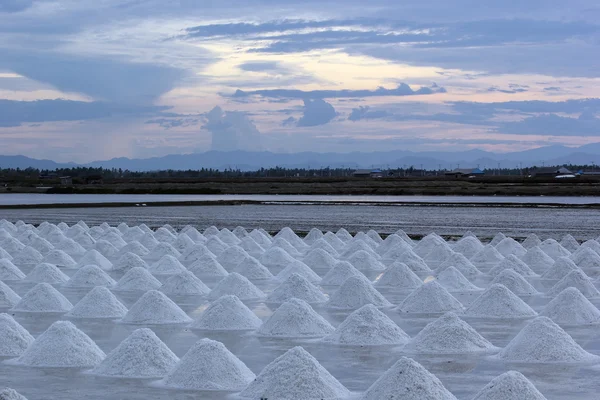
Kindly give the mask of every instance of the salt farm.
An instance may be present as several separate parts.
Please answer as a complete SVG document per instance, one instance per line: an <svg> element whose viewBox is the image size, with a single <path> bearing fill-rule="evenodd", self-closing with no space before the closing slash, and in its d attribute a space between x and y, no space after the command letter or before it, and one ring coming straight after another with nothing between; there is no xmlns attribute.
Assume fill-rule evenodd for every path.
<svg viewBox="0 0 600 400"><path fill-rule="evenodd" d="M600 245L591 228L584 233L542 232L511 236L498 231L489 236L466 231L443 237L434 232L416 237L412 231L347 230L323 231L317 228L296 232L290 228L267 231L259 226L232 227L129 224L32 221L0 220L0 373L1 399L126 399L496 399L597 399L600 388L597 377L600 370Z"/></svg>

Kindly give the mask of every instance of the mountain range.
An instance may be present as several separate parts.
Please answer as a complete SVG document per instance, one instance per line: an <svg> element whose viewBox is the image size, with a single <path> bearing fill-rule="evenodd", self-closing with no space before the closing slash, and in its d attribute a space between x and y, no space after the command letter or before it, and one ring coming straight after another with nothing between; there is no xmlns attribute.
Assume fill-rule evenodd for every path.
<svg viewBox="0 0 600 400"><path fill-rule="evenodd" d="M16 156L0 156L0 168L32 168L43 169L69 168L79 166L113 168L136 171L166 170L164 169L182 170L207 168L222 169L231 168L245 170L256 170L262 167L313 168L317 169L326 167L369 168L373 167L384 168L395 168L410 167L432 169L446 169L478 167L482 168L496 168L499 164L502 168L574 164L600 164L600 142L577 147L569 147L557 145L544 147L523 151L504 153L494 153L476 149L458 152L439 152L435 151L417 152L399 150L380 152L324 153L309 152L285 153L234 151L227 152L211 151L203 153L183 154L176 154L159 157L143 159L116 158L84 164L70 163L60 163L45 159L35 159L20 155Z"/></svg>

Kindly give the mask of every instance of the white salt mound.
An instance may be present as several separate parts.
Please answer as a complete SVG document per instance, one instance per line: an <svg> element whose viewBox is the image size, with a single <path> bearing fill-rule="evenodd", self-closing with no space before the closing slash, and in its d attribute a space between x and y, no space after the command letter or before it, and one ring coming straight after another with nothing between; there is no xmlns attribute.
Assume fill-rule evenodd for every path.
<svg viewBox="0 0 600 400"><path fill-rule="evenodd" d="M462 304L455 298L441 285L437 281L433 280L422 285L409 294L402 303L398 306L397 310L406 313L420 313L424 314L435 313L445 313L449 311L459 311L463 309Z"/></svg>
<svg viewBox="0 0 600 400"><path fill-rule="evenodd" d="M364 250L360 250L355 252L346 259L360 271L381 271L385 270L385 266L373 256L374 255Z"/></svg>
<svg viewBox="0 0 600 400"><path fill-rule="evenodd" d="M151 260L156 260L166 255L169 255L179 259L183 257L181 253L170 244L162 242L158 242L154 247L150 253L144 258ZM187 249L191 258L192 255L191 250L195 247L191 247ZM208 250L205 251L208 252Z"/></svg>
<svg viewBox="0 0 600 400"><path fill-rule="evenodd" d="M255 258L250 256L246 258L231 271L236 272L242 275L251 280L261 280L274 278L271 272Z"/></svg>
<svg viewBox="0 0 600 400"><path fill-rule="evenodd" d="M191 328L203 330L231 331L246 330L254 330L260 327L262 323L261 319L259 318L235 296L231 295L225 295L211 303L196 321L192 323Z"/></svg>
<svg viewBox="0 0 600 400"><path fill-rule="evenodd" d="M576 287L586 298L595 298L600 296L600 293L590 278L581 270L577 268L577 270L572 271L553 286L546 294L551 297L555 297L556 296L565 289L569 287Z"/></svg>
<svg viewBox="0 0 600 400"><path fill-rule="evenodd" d="M410 342L404 349L408 351L425 354L446 354L487 353L499 350L483 337L473 328L469 324L462 320L454 312L449 312L424 327Z"/></svg>
<svg viewBox="0 0 600 400"><path fill-rule="evenodd" d="M537 246L529 249L526 254L521 257L521 260L527 264L533 271L539 274L545 273L554 263L554 259L549 256L542 250Z"/></svg>
<svg viewBox="0 0 600 400"><path fill-rule="evenodd" d="M198 278L191 272L187 270L176 275L172 275L161 287L161 290L165 293L173 295L207 295L211 290Z"/></svg>
<svg viewBox="0 0 600 400"><path fill-rule="evenodd" d="M192 263L187 269L192 272L197 276L201 277L223 277L228 275L228 272L221 266L213 255L206 254L201 256Z"/></svg>
<svg viewBox="0 0 600 400"><path fill-rule="evenodd" d="M335 329L330 323L312 309L308 303L302 300L294 298L281 305L262 325L258 331L258 335L270 337L282 337L286 338L297 337L320 337L332 333Z"/></svg>
<svg viewBox="0 0 600 400"><path fill-rule="evenodd" d="M478 252L484 247L482 243L476 237L472 236L468 236L461 239L453 246L453 250L464 255L465 257L469 258L473 256Z"/></svg>
<svg viewBox="0 0 600 400"><path fill-rule="evenodd" d="M294 399L311 400L335 400L347 398L351 393L319 363L313 356L301 347L294 347L265 367L257 377L240 394L240 398L253 399L275 399L290 400Z"/></svg>
<svg viewBox="0 0 600 400"><path fill-rule="evenodd" d="M568 257L559 257L554 263L541 277L542 279L553 280L559 280L563 278L571 272L578 269L577 265Z"/></svg>
<svg viewBox="0 0 600 400"><path fill-rule="evenodd" d="M319 288L315 286L305 278L295 273L291 275L270 294L267 298L267 302L282 303L291 299L292 298L297 298L305 301L308 303L321 303L327 301L327 297L321 292Z"/></svg>
<svg viewBox="0 0 600 400"><path fill-rule="evenodd" d="M522 242L522 246L527 249L530 249L534 247L539 246L542 242L539 237L535 234L531 234L527 236L527 238Z"/></svg>
<svg viewBox="0 0 600 400"><path fill-rule="evenodd" d="M92 370L93 374L116 377L135 378L158 378L167 375L175 366L178 363L179 359L156 335L153 331L147 328L142 328L134 331L113 350L111 351L101 363Z"/></svg>
<svg viewBox="0 0 600 400"><path fill-rule="evenodd" d="M295 273L304 277L313 283L317 283L321 282L321 278L309 267L301 261L296 260L291 263L278 274L277 274L276 278L281 281L288 279L291 275Z"/></svg>
<svg viewBox="0 0 600 400"><path fill-rule="evenodd" d="M73 318L100 319L121 318L125 316L128 310L106 287L101 286L97 286L85 295L73 308L66 316Z"/></svg>
<svg viewBox="0 0 600 400"><path fill-rule="evenodd" d="M495 378L479 392L472 400L547 400L528 379L518 371L509 371Z"/></svg>
<svg viewBox="0 0 600 400"><path fill-rule="evenodd" d="M546 317L540 316L533 320L518 333L498 355L499 358L507 361L535 363L540 362L551 362L570 363L600 361L600 357L589 353L584 350L575 342L571 336L550 319Z"/></svg>
<svg viewBox="0 0 600 400"><path fill-rule="evenodd" d="M208 296L211 300L217 299L224 295L235 295L241 300L246 300L261 299L267 296L246 278L238 273L233 272L217 283L213 289L210 292Z"/></svg>
<svg viewBox="0 0 600 400"><path fill-rule="evenodd" d="M344 345L372 346L377 345L395 345L407 343L410 338L397 324L371 304L367 304L350 314L338 327L334 332L323 338L323 341Z"/></svg>
<svg viewBox="0 0 600 400"><path fill-rule="evenodd" d="M484 248L470 258L470 261L477 266L481 265L485 265L496 264L504 258L492 245L489 244L484 246Z"/></svg>
<svg viewBox="0 0 600 400"><path fill-rule="evenodd" d="M527 251L523 246L513 239L507 237L501 241L495 246L499 253L506 257L509 255L514 255L520 257L524 255Z"/></svg>
<svg viewBox="0 0 600 400"><path fill-rule="evenodd" d="M497 318L501 319L524 318L534 317L538 314L515 294L509 290L506 286L499 284L492 284L476 299L469 305L465 311L465 315L472 317L485 318Z"/></svg>
<svg viewBox="0 0 600 400"><path fill-rule="evenodd" d="M502 240L506 239L506 237L502 232L498 232L500 233L497 233L489 244L493 246L495 246L501 242Z"/></svg>
<svg viewBox="0 0 600 400"><path fill-rule="evenodd" d="M581 325L596 324L600 323L600 311L577 289L573 287L569 287L561 292L552 300L548 303L540 315L548 317L558 324L563 325Z"/></svg>
<svg viewBox="0 0 600 400"><path fill-rule="evenodd" d="M561 246L562 246L569 251L573 252L577 250L580 246L579 242L572 236L572 235L568 234L562 238L560 242Z"/></svg>
<svg viewBox="0 0 600 400"><path fill-rule="evenodd" d="M78 262L77 266L81 267L87 265L95 265L99 266L102 270L108 270L112 269L113 265L110 261L96 250L92 249L85 253L81 259Z"/></svg>
<svg viewBox="0 0 600 400"><path fill-rule="evenodd" d="M55 265L60 267L71 268L75 267L77 264L74 259L62 250L52 250L45 256L43 262Z"/></svg>
<svg viewBox="0 0 600 400"><path fill-rule="evenodd" d="M70 322L66 321L58 321L53 324L32 343L16 361L16 363L36 367L91 367L101 362L105 357L105 353L89 337Z"/></svg>
<svg viewBox="0 0 600 400"><path fill-rule="evenodd" d="M440 272L436 279L438 283L439 283L451 293L470 292L483 290L470 282L459 270L452 266L451 266Z"/></svg>
<svg viewBox="0 0 600 400"><path fill-rule="evenodd" d="M181 264L177 258L171 255L165 255L147 268L154 275L172 275L181 273L187 271L185 267Z"/></svg>
<svg viewBox="0 0 600 400"><path fill-rule="evenodd" d="M24 279L26 275L16 266L8 259L0 259L0 280L4 281L19 280Z"/></svg>
<svg viewBox="0 0 600 400"><path fill-rule="evenodd" d="M534 277L538 275L525 263L513 255L510 255L501 261L493 268L488 272L492 277L496 276L506 269L511 269L523 276Z"/></svg>
<svg viewBox="0 0 600 400"><path fill-rule="evenodd" d="M21 297L13 291L10 287L0 280L0 308L11 308L15 306L21 299Z"/></svg>
<svg viewBox="0 0 600 400"><path fill-rule="evenodd" d="M227 349L222 343L208 339L201 339L187 352L162 382L167 386L183 389L214 391L239 391L243 389L255 379L255 374L240 360Z"/></svg>
<svg viewBox="0 0 600 400"><path fill-rule="evenodd" d="M304 258L303 262L313 269L314 268L325 270L329 270L336 264L337 260L330 254L324 250L319 248L311 250Z"/></svg>
<svg viewBox="0 0 600 400"><path fill-rule="evenodd" d="M0 389L0 400L26 400L28 399L24 396L20 394L15 390L7 387Z"/></svg>
<svg viewBox="0 0 600 400"><path fill-rule="evenodd" d="M59 292L49 284L45 283L39 283L27 292L15 306L11 309L12 311L29 312L51 312L62 313L67 312L72 309L73 305Z"/></svg>
<svg viewBox="0 0 600 400"><path fill-rule="evenodd" d="M268 268L284 268L296 260L291 256L284 250L280 248L276 247L272 247L267 249L260 258L259 261Z"/></svg>
<svg viewBox="0 0 600 400"><path fill-rule="evenodd" d="M42 254L34 248L28 246L23 249L13 258L12 262L17 265L22 265L37 264L41 262L44 258Z"/></svg>
<svg viewBox="0 0 600 400"><path fill-rule="evenodd" d="M109 275L96 265L86 265L75 272L65 284L68 287L84 287L107 286L113 286L116 282Z"/></svg>
<svg viewBox="0 0 600 400"><path fill-rule="evenodd" d="M121 270L126 272L133 268L139 267L148 268L147 263L143 260L136 254L129 252L127 252L114 263L112 270Z"/></svg>
<svg viewBox="0 0 600 400"><path fill-rule="evenodd" d="M391 287L399 289L413 289L419 287L423 282L406 264L399 262L395 262L386 269L386 271L381 274L374 283L374 287Z"/></svg>
<svg viewBox="0 0 600 400"><path fill-rule="evenodd" d="M121 320L122 323L135 324L175 324L191 322L192 321L183 310L164 294L156 290L152 290L147 292L135 303L131 307L125 316Z"/></svg>
<svg viewBox="0 0 600 400"><path fill-rule="evenodd" d="M394 400L398 399L407 400L457 400L443 385L441 381L413 359L402 357L397 362L377 379L362 396L360 400Z"/></svg>
<svg viewBox="0 0 600 400"><path fill-rule="evenodd" d="M451 266L455 268L459 271L466 277L471 278L481 275L481 271L479 271L464 255L455 252L448 257L439 267L436 272L438 273L446 269Z"/></svg>
<svg viewBox="0 0 600 400"><path fill-rule="evenodd" d="M129 269L114 286L114 290L123 291L145 291L157 289L161 287L162 283L151 274L146 268L140 267Z"/></svg>
<svg viewBox="0 0 600 400"><path fill-rule="evenodd" d="M13 357L20 356L34 340L33 336L30 335L28 331L15 321L13 317L3 312L0 316L0 357Z"/></svg>
<svg viewBox="0 0 600 400"><path fill-rule="evenodd" d="M551 257L556 260L560 257L569 256L571 253L557 242L556 240L552 239L547 239L541 243L539 247Z"/></svg>
<svg viewBox="0 0 600 400"><path fill-rule="evenodd" d="M372 304L378 307L386 307L391 306L390 302L376 290L369 280L363 276L352 276L345 280L337 291L332 294L327 304L328 308L351 309L357 309L367 304Z"/></svg>
<svg viewBox="0 0 600 400"><path fill-rule="evenodd" d="M218 255L217 260L225 269L229 271L235 267L245 259L251 256L246 251L238 246L231 246L223 251Z"/></svg>
<svg viewBox="0 0 600 400"><path fill-rule="evenodd" d="M361 272L356 269L353 265L346 261L338 261L334 266L321 280L321 285L326 286L339 286L347 279L351 276L364 276Z"/></svg>
<svg viewBox="0 0 600 400"><path fill-rule="evenodd" d="M54 265L47 263L41 263L36 266L24 279L26 281L38 283L43 283L43 282L51 284L66 283L70 278L61 271Z"/></svg>
<svg viewBox="0 0 600 400"><path fill-rule="evenodd" d="M497 275L491 283L492 284L501 284L508 288L512 292L518 296L525 296L534 295L539 293L524 277L512 269L506 269Z"/></svg>

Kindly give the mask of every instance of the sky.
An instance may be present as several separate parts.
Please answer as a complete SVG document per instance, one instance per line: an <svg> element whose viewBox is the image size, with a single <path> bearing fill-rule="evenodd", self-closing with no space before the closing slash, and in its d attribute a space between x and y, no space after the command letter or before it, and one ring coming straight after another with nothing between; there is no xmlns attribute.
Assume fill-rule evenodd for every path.
<svg viewBox="0 0 600 400"><path fill-rule="evenodd" d="M419 151L461 151L475 148L497 152L516 151L556 144L574 147L600 141L600 4L595 0L385 0L276 1L270 0L0 0L0 153L61 161L87 162L118 157L141 158L215 150L263 150L282 153L378 151L395 149Z"/></svg>

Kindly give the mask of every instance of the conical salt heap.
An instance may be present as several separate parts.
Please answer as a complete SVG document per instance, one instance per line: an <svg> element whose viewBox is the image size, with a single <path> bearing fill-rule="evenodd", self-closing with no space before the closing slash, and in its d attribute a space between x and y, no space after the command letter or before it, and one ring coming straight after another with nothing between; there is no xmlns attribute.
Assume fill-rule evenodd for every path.
<svg viewBox="0 0 600 400"><path fill-rule="evenodd" d="M215 225L208 227L203 231L204 236L211 236L219 234L220 231L219 230Z"/></svg>
<svg viewBox="0 0 600 400"><path fill-rule="evenodd" d="M10 254L14 257L19 252L26 247L24 244L17 239L13 237L10 237L0 242L0 247L1 247Z"/></svg>
<svg viewBox="0 0 600 400"><path fill-rule="evenodd" d="M333 332L335 328L321 316L306 302L302 300L293 298L283 304L262 324L257 333L260 336L285 338L302 337L319 337L327 335Z"/></svg>
<svg viewBox="0 0 600 400"><path fill-rule="evenodd" d="M337 260L331 255L322 249L313 249L304 257L303 262L313 269L315 268L323 270L328 270L332 268L336 264Z"/></svg>
<svg viewBox="0 0 600 400"><path fill-rule="evenodd" d="M244 276L250 280L260 280L271 279L274 277L271 272L254 257L250 256L246 258L231 271L236 272Z"/></svg>
<svg viewBox="0 0 600 400"><path fill-rule="evenodd" d="M27 400L27 398L19 393L15 390L7 387L3 388L0 388L0 400Z"/></svg>
<svg viewBox="0 0 600 400"><path fill-rule="evenodd" d="M171 295L207 295L211 290L198 278L191 272L187 270L183 272L169 277L160 288L165 293Z"/></svg>
<svg viewBox="0 0 600 400"><path fill-rule="evenodd" d="M455 254L446 242L440 243L435 245L433 249L427 254L423 256L423 260L432 268L438 267L442 264L454 254Z"/></svg>
<svg viewBox="0 0 600 400"><path fill-rule="evenodd" d="M366 235L378 244L382 243L383 241L383 240L379 234L379 233L372 229L370 229L366 234Z"/></svg>
<svg viewBox="0 0 600 400"><path fill-rule="evenodd" d="M225 243L220 239L216 236L212 236L206 241L205 245L207 249L211 251L217 257L229 247L229 245Z"/></svg>
<svg viewBox="0 0 600 400"><path fill-rule="evenodd" d="M144 233L144 234L139 240L142 245L151 251L150 255L149 256L153 254L153 251L155 248L160 242L155 238L153 233Z"/></svg>
<svg viewBox="0 0 600 400"><path fill-rule="evenodd" d="M283 269L296 260L291 256L284 250L277 247L273 247L266 250L260 258L259 261L265 266L270 269Z"/></svg>
<svg viewBox="0 0 600 400"><path fill-rule="evenodd" d="M277 238L273 240L273 241L270 248L280 248L289 254L289 255L293 257L297 257L301 255L301 254L296 247L294 247L291 243L286 240L282 238Z"/></svg>
<svg viewBox="0 0 600 400"><path fill-rule="evenodd" d="M554 259L549 256L542 250L538 246L528 249L527 253L521 257L521 260L531 268L534 272L538 274L542 274L546 272L554 263Z"/></svg>
<svg viewBox="0 0 600 400"><path fill-rule="evenodd" d="M552 300L548 303L540 315L551 318L556 323L562 325L581 325L596 324L600 323L600 311L577 289L573 287L569 287L562 291Z"/></svg>
<svg viewBox="0 0 600 400"><path fill-rule="evenodd" d="M488 244L484 246L484 248L470 258L470 261L479 268L486 266L494 265L498 263L505 258L492 246Z"/></svg>
<svg viewBox="0 0 600 400"><path fill-rule="evenodd" d="M62 250L52 250L44 257L43 262L55 265L59 267L72 268L76 266L77 264L72 257Z"/></svg>
<svg viewBox="0 0 600 400"><path fill-rule="evenodd" d="M161 242L166 242L171 244L176 240L176 236L168 229L164 227L159 227L154 234L156 239Z"/></svg>
<svg viewBox="0 0 600 400"><path fill-rule="evenodd" d="M213 256L216 260L216 255L209 250L205 245L201 244L197 244L192 247L187 249L179 258L179 260L185 263L192 263L202 258L208 256Z"/></svg>
<svg viewBox="0 0 600 400"><path fill-rule="evenodd" d="M449 311L459 311L463 309L462 304L455 298L443 287L437 281L433 280L422 285L409 294L402 303L398 306L397 310L401 312L410 313L419 313L423 314L436 313L445 313Z"/></svg>
<svg viewBox="0 0 600 400"><path fill-rule="evenodd" d="M347 242L353 239L352 235L344 228L340 228L335 234L339 239L345 242Z"/></svg>
<svg viewBox="0 0 600 400"><path fill-rule="evenodd" d="M345 280L351 276L364 276L361 272L356 269L353 265L346 261L338 261L334 266L322 279L320 283L324 286L340 286Z"/></svg>
<svg viewBox="0 0 600 400"><path fill-rule="evenodd" d="M499 253L506 257L510 255L514 255L520 257L526 254L527 250L520 244L512 238L507 237L501 241L495 246Z"/></svg>
<svg viewBox="0 0 600 400"><path fill-rule="evenodd" d="M414 289L422 285L422 281L406 264L399 262L395 262L386 269L386 271L381 274L374 283L374 287L392 287L398 289Z"/></svg>
<svg viewBox="0 0 600 400"><path fill-rule="evenodd" d="M15 306L21 299L21 297L13 291L10 287L0 280L0 308L11 308Z"/></svg>
<svg viewBox="0 0 600 400"><path fill-rule="evenodd" d="M310 245L312 244L323 237L323 232L317 228L312 228L304 238L305 243L306 243Z"/></svg>
<svg viewBox="0 0 600 400"><path fill-rule="evenodd" d="M228 275L228 272L219 264L214 255L206 254L196 259L188 268L189 271L194 273L197 277L223 277Z"/></svg>
<svg viewBox="0 0 600 400"><path fill-rule="evenodd" d="M0 245L0 259L5 259L12 260L13 258L10 254L1 247L1 243Z"/></svg>
<svg viewBox="0 0 600 400"><path fill-rule="evenodd" d="M345 242L344 242L338 238L335 234L331 232L328 232L324 234L323 239L324 240L333 247L336 251L340 252L344 249L345 245Z"/></svg>
<svg viewBox="0 0 600 400"><path fill-rule="evenodd" d="M512 292L518 296L525 296L534 295L539 293L524 277L512 269L507 269L498 274L490 284L501 284L508 288Z"/></svg>
<svg viewBox="0 0 600 400"><path fill-rule="evenodd" d="M147 328L142 328L134 331L113 350L109 353L103 361L92 370L93 374L105 376L129 378L158 378L167 375L175 366L179 362L179 358L159 339L153 331Z"/></svg>
<svg viewBox="0 0 600 400"><path fill-rule="evenodd" d="M397 324L371 304L367 304L350 314L338 327L334 332L323 338L323 341L344 345L370 346L373 345L397 345L407 343L410 338Z"/></svg>
<svg viewBox="0 0 600 400"><path fill-rule="evenodd" d="M509 255L501 261L493 268L487 273L493 277L494 277L506 269L511 269L523 276L532 277L537 277L538 275L525 263L514 255Z"/></svg>
<svg viewBox="0 0 600 400"><path fill-rule="evenodd" d="M165 255L157 261L148 267L148 271L154 275L173 275L188 271L179 261L176 257L169 255Z"/></svg>
<svg viewBox="0 0 600 400"><path fill-rule="evenodd" d="M223 251L217 258L217 260L225 269L229 271L236 267L237 265L250 256L245 250L238 246L231 246Z"/></svg>
<svg viewBox="0 0 600 400"><path fill-rule="evenodd" d="M449 312L424 327L409 343L405 348L406 351L427 354L457 354L488 353L500 350L484 338L473 328L469 324L462 320L454 312Z"/></svg>
<svg viewBox="0 0 600 400"><path fill-rule="evenodd" d="M369 280L363 276L351 276L331 295L327 305L329 308L350 309L357 309L367 304L372 304L377 307L386 307L391 306L391 303L375 289Z"/></svg>
<svg viewBox="0 0 600 400"><path fill-rule="evenodd" d="M498 355L499 358L508 361L529 363L548 362L572 363L581 362L595 362L600 361L600 357L589 353L584 350L575 342L571 336L550 319L544 316L540 316L533 320L518 333Z"/></svg>
<svg viewBox="0 0 600 400"><path fill-rule="evenodd" d="M360 251L363 251L371 255L378 260L382 257L376 253L370 245L361 240L354 240L347 243L344 248L340 254L341 258L346 259L350 258L351 256Z"/></svg>
<svg viewBox="0 0 600 400"><path fill-rule="evenodd" d="M72 309L73 305L59 292L49 284L45 283L39 283L27 292L15 306L10 311L31 312L37 313L48 312L62 313L67 312Z"/></svg>
<svg viewBox="0 0 600 400"><path fill-rule="evenodd" d="M141 257L142 257L146 256L150 254L150 251L140 243L137 241L132 241L120 249L119 250L119 256L122 256L129 252L137 255Z"/></svg>
<svg viewBox="0 0 600 400"><path fill-rule="evenodd" d="M174 243L172 244L174 248L175 248L179 251L185 251L186 249L191 247L195 245L195 242L185 233L180 233Z"/></svg>
<svg viewBox="0 0 600 400"><path fill-rule="evenodd" d="M192 321L183 310L164 294L156 290L152 290L147 292L135 303L131 307L125 316L121 320L122 323L135 324L147 324L151 325L166 324L175 324L191 322Z"/></svg>
<svg viewBox="0 0 600 400"><path fill-rule="evenodd" d="M507 287L500 284L493 284L466 308L465 313L466 316L482 318L497 318L501 319L524 318L529 318L538 315L535 311L515 294L510 291Z"/></svg>
<svg viewBox="0 0 600 400"><path fill-rule="evenodd" d="M241 241L239 245L242 249L243 249L250 255L254 257L259 257L263 252L264 254L265 249L256 242L253 238L249 236L245 236Z"/></svg>
<svg viewBox="0 0 600 400"><path fill-rule="evenodd" d="M451 266L455 267L459 271L466 277L471 279L478 276L482 274L473 264L463 255L459 253L454 252L442 263L440 265L436 272L439 273Z"/></svg>
<svg viewBox="0 0 600 400"><path fill-rule="evenodd" d="M247 236L248 236L248 232L244 227L240 226L236 226L232 232L235 236L241 239Z"/></svg>
<svg viewBox="0 0 600 400"><path fill-rule="evenodd" d="M94 249L99 252L99 253L105 257L107 257L111 258L116 257L118 253L118 249L113 245L109 242L105 240L98 240L95 244L93 249Z"/></svg>
<svg viewBox="0 0 600 400"><path fill-rule="evenodd" d="M348 257L347 260L356 268L361 271L381 271L385 270L385 266L373 256L374 255L363 250L359 250Z"/></svg>
<svg viewBox="0 0 600 400"><path fill-rule="evenodd" d="M214 300L224 295L235 295L241 300L251 300L263 298L267 296L246 278L239 274L233 272L216 284L208 295L209 299Z"/></svg>
<svg viewBox="0 0 600 400"><path fill-rule="evenodd" d="M527 378L519 372L515 371L509 371L495 378L479 392L472 400L547 400Z"/></svg>
<svg viewBox="0 0 600 400"><path fill-rule="evenodd" d="M398 248L403 251L410 249L413 247L410 245L397 234L391 234L377 247L376 252L380 255L385 259L385 254L396 248Z"/></svg>
<svg viewBox="0 0 600 400"><path fill-rule="evenodd" d="M551 297L555 297L556 296L565 289L569 287L575 287L587 298L595 298L600 296L600 293L592 281L580 268L569 273L552 287L546 294Z"/></svg>
<svg viewBox="0 0 600 400"><path fill-rule="evenodd" d="M4 281L19 280L24 279L26 275L16 266L8 259L0 259L0 280Z"/></svg>
<svg viewBox="0 0 600 400"><path fill-rule="evenodd" d="M228 245L230 246L234 246L240 243L240 239L233 233L228 229L227 228L223 228L216 236L222 241Z"/></svg>
<svg viewBox="0 0 600 400"><path fill-rule="evenodd" d="M571 272L578 269L577 265L568 257L559 257L554 263L541 277L542 279L551 280L559 280L563 278Z"/></svg>
<svg viewBox="0 0 600 400"><path fill-rule="evenodd" d="M327 301L327 297L315 286L312 283L302 276L295 273L291 275L271 293L267 298L267 302L282 303L292 298L297 298L305 301L309 303L322 303Z"/></svg>
<svg viewBox="0 0 600 400"><path fill-rule="evenodd" d="M239 396L245 399L276 399L333 400L344 399L351 395L349 391L335 378L309 353L301 347L294 347L267 365Z"/></svg>
<svg viewBox="0 0 600 400"><path fill-rule="evenodd" d="M382 262L385 264L390 264L394 262L401 261L405 257L405 253L410 252L412 253L412 248L401 239L397 239L402 243L400 246L396 246L385 252L382 256Z"/></svg>
<svg viewBox="0 0 600 400"><path fill-rule="evenodd" d="M12 262L16 265L26 265L37 264L42 262L44 257L40 252L33 248L29 246L27 246L14 256Z"/></svg>
<svg viewBox="0 0 600 400"><path fill-rule="evenodd" d="M452 293L471 292L484 290L478 287L473 284L457 269L453 266L450 266L437 275L436 279L438 283L442 285L445 289Z"/></svg>
<svg viewBox="0 0 600 400"><path fill-rule="evenodd" d="M92 249L85 253L82 258L78 261L77 266L82 267L86 265L95 265L99 266L102 270L108 270L112 269L113 265L110 261L96 250Z"/></svg>
<svg viewBox="0 0 600 400"><path fill-rule="evenodd" d="M534 247L539 246L542 242L539 237L535 234L531 234L527 236L527 238L522 242L522 246L527 249L530 249Z"/></svg>
<svg viewBox="0 0 600 400"><path fill-rule="evenodd" d="M399 236L401 238L407 243L412 246L414 246L414 242L403 229L398 229L394 234Z"/></svg>
<svg viewBox="0 0 600 400"><path fill-rule="evenodd" d="M562 238L560 242L561 246L562 246L569 251L572 252L576 251L580 246L579 242L572 236L572 235L568 234Z"/></svg>
<svg viewBox="0 0 600 400"><path fill-rule="evenodd" d="M13 317L3 312L0 316L0 357L13 357L20 356L34 340L33 336L24 328L19 323L15 321Z"/></svg>
<svg viewBox="0 0 600 400"><path fill-rule="evenodd" d="M313 283L321 283L321 278L313 270L301 261L296 260L290 264L280 272L276 275L276 279L280 281L284 281L290 276L295 273L304 277L308 280Z"/></svg>
<svg viewBox="0 0 600 400"><path fill-rule="evenodd" d="M86 249L72 239L68 238L64 238L59 244L55 244L55 249L62 250L69 255L73 257L80 257L86 253Z"/></svg>
<svg viewBox="0 0 600 400"><path fill-rule="evenodd" d="M253 229L249 234L249 236L253 238L256 242L264 248L266 249L272 243L272 239L270 235L267 233L263 232L263 230L259 229Z"/></svg>
<svg viewBox="0 0 600 400"><path fill-rule="evenodd" d="M147 269L140 267L129 269L114 286L114 290L123 291L145 291L157 289L161 287L162 283L151 274Z"/></svg>
<svg viewBox="0 0 600 400"><path fill-rule="evenodd" d="M420 240L413 249L414 253L424 258L428 254L437 246L442 245L447 245L445 241L437 235L429 234Z"/></svg>
<svg viewBox="0 0 600 400"><path fill-rule="evenodd" d="M96 345L96 343L69 321L58 321L53 324L33 342L15 362L17 364L39 367L91 367L96 365L102 361L105 357L105 353Z"/></svg>
<svg viewBox="0 0 600 400"><path fill-rule="evenodd" d="M589 248L582 248L571 255L570 258L574 261L576 265L588 274L588 275L596 277L600 274L600 255L593 250Z"/></svg>
<svg viewBox="0 0 600 400"><path fill-rule="evenodd" d="M545 252L552 258L556 260L558 257L568 256L572 253L566 249L562 246L556 240L552 239L547 239L541 243L539 247Z"/></svg>
<svg viewBox="0 0 600 400"><path fill-rule="evenodd" d="M66 287L84 287L107 286L112 286L116 284L115 280L113 279L97 265L86 265L75 272L65 284Z"/></svg>
<svg viewBox="0 0 600 400"><path fill-rule="evenodd" d="M274 240L280 238L284 239L297 249L303 249L307 248L307 246L290 227L285 227L279 232L275 235Z"/></svg>
<svg viewBox="0 0 600 400"><path fill-rule="evenodd" d="M106 287L101 286L97 286L89 292L75 305L71 311L66 314L67 317L75 318L96 319L112 319L121 318L125 316L128 310Z"/></svg>
<svg viewBox="0 0 600 400"><path fill-rule="evenodd" d="M212 302L200 316L197 320L192 323L191 328L194 329L206 330L229 331L252 330L258 329L263 322L256 315L235 296L231 295L225 295Z"/></svg>
<svg viewBox="0 0 600 400"><path fill-rule="evenodd" d="M126 272L133 268L140 267L148 269L148 265L141 257L136 254L129 252L127 252L118 259L114 264L112 270L118 271L122 271Z"/></svg>
<svg viewBox="0 0 600 400"><path fill-rule="evenodd" d="M245 364L228 350L222 343L208 339L201 339L184 355L162 382L166 386L181 389L211 391L240 391L253 382L256 376Z"/></svg>
<svg viewBox="0 0 600 400"><path fill-rule="evenodd" d="M54 265L47 263L41 263L36 266L24 279L25 281L39 283L46 283L53 284L66 283L70 278L61 271Z"/></svg>
<svg viewBox="0 0 600 400"><path fill-rule="evenodd" d="M311 250L315 250L320 249L324 251L330 255L334 257L339 257L339 252L330 244L325 240L323 238L314 242L310 247Z"/></svg>
<svg viewBox="0 0 600 400"><path fill-rule="evenodd" d="M169 243L160 242L155 246L150 253L144 258L150 260L157 260L164 256L168 255L174 257L178 259L185 259L181 252L176 249ZM186 253L190 257L192 257L192 250L190 249L195 249L195 246L187 249ZM207 249L204 251L209 252ZM201 246L204 248L204 246L200 245Z"/></svg>
<svg viewBox="0 0 600 400"><path fill-rule="evenodd" d="M439 379L428 371L420 364L410 358L402 357L398 361L377 379L367 390L360 399L363 400L394 400L398 399L407 400L457 400L444 386Z"/></svg>
<svg viewBox="0 0 600 400"><path fill-rule="evenodd" d="M495 246L501 242L502 240L506 239L506 237L501 231L494 236L492 240L489 244L493 246Z"/></svg>
<svg viewBox="0 0 600 400"><path fill-rule="evenodd" d="M483 244L477 238L472 236L468 236L461 239L453 246L453 251L463 254L467 258L474 256L478 252L484 248Z"/></svg>

